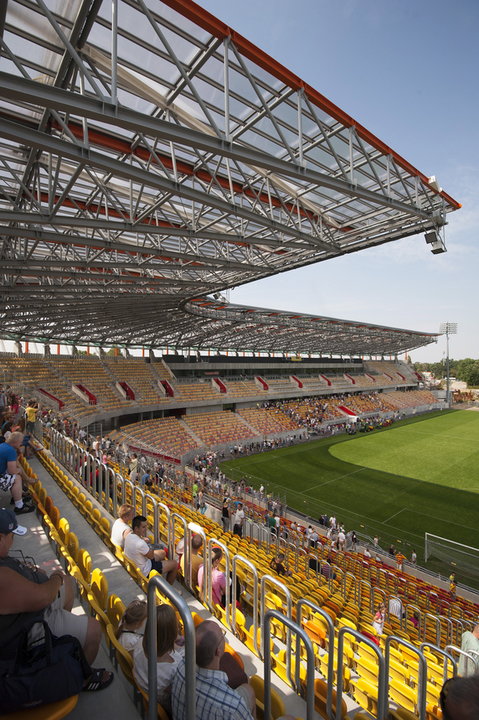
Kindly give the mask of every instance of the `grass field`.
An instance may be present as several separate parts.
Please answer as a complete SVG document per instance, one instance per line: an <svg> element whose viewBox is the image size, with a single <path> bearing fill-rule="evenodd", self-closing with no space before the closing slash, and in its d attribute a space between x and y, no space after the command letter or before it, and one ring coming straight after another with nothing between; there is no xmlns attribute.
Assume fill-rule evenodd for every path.
<svg viewBox="0 0 479 720"><path fill-rule="evenodd" d="M392 542L407 555L415 548L419 558L423 557L425 531L476 547L479 547L479 413L471 411L443 411L403 421L389 428L355 436L341 435L222 463L222 469L228 477L238 480L245 476L257 488L262 482L268 490L286 498L287 504L314 519L325 512L335 515L347 528L372 536L377 533L384 548Z"/></svg>

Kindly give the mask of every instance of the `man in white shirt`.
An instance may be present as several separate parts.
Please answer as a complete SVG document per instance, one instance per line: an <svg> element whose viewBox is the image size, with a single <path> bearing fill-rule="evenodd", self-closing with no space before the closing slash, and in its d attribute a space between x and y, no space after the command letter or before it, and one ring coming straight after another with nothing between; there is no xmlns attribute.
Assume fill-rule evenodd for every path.
<svg viewBox="0 0 479 720"><path fill-rule="evenodd" d="M471 656L476 660L479 659L477 654L479 654L479 624L476 624L472 631L465 631L462 635L461 650L467 653L477 653ZM459 661L459 666L458 670L460 675L466 676L475 675L477 671L477 667L474 661L468 657L461 654Z"/></svg>
<svg viewBox="0 0 479 720"><path fill-rule="evenodd" d="M242 538L243 523L245 516L242 503L238 503L236 511L233 517L233 533Z"/></svg>
<svg viewBox="0 0 479 720"><path fill-rule="evenodd" d="M152 569L165 576L166 580L172 585L176 578L178 568L175 560L167 560L165 550L151 548L145 539L147 535L147 519L143 516L135 516L132 522L132 532L125 537L124 546L124 553L127 558L138 567L147 578Z"/></svg>
<svg viewBox="0 0 479 720"><path fill-rule="evenodd" d="M390 616L394 616L399 619L402 619L403 615L403 607L401 599L398 597L394 596L389 599L388 610Z"/></svg>

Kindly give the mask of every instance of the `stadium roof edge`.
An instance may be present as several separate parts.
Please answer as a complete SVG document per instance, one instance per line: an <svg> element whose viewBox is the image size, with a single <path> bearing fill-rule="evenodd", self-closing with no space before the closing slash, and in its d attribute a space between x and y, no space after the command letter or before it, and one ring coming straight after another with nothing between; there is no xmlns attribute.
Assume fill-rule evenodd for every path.
<svg viewBox="0 0 479 720"><path fill-rule="evenodd" d="M443 190L437 190L430 185L428 177L361 124L318 91L246 38L192 0L161 0L169 7L196 23L209 32L219 38L231 37L245 56L295 90L302 89L312 102L346 126L355 128L359 136L383 153L391 155L401 167L416 176L434 192L440 196L455 209L460 209L463 205Z"/></svg>

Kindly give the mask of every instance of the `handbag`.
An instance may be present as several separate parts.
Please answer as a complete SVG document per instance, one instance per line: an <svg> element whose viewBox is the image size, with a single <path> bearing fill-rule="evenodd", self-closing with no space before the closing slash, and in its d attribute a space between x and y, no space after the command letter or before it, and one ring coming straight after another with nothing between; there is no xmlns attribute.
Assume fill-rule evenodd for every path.
<svg viewBox="0 0 479 720"><path fill-rule="evenodd" d="M24 631L14 656L7 660L0 660L0 713L12 712L62 700L77 694L82 690L85 681L91 674L92 670L85 658L80 642L75 637L68 635L57 637L52 634L46 622L43 621L44 639L39 643L29 644L28 631Z"/></svg>

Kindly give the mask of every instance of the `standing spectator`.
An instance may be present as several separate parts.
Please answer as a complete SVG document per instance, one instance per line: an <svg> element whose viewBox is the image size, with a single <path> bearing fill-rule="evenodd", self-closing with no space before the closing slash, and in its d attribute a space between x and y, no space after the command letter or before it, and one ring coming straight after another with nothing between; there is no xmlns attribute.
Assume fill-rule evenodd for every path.
<svg viewBox="0 0 479 720"><path fill-rule="evenodd" d="M385 620L385 606L382 602L378 607L376 612L374 618L372 625L380 636L383 632Z"/></svg>
<svg viewBox="0 0 479 720"><path fill-rule="evenodd" d="M455 599L456 597L457 583L456 579L456 575L453 571L451 574L449 578L449 592L452 598Z"/></svg>
<svg viewBox="0 0 479 720"><path fill-rule="evenodd" d="M233 533L237 535L241 538L243 530L243 524L245 516L242 503L238 503L236 511L233 517Z"/></svg>
<svg viewBox="0 0 479 720"><path fill-rule="evenodd" d="M37 420L37 414L38 410L33 400L28 402L25 412L26 421L26 425L25 429L27 434L31 435L34 433L36 418Z"/></svg>
<svg viewBox="0 0 479 720"><path fill-rule="evenodd" d="M462 634L461 649L465 652L472 652L479 653L479 624L476 624L471 632L467 631ZM458 670L460 675L466 676L475 675L477 671L474 661L461 655L459 659L459 666Z"/></svg>
<svg viewBox="0 0 479 720"><path fill-rule="evenodd" d="M351 544L353 552L356 552L357 548L358 541L357 538L355 531L352 531L351 536Z"/></svg>
<svg viewBox="0 0 479 720"><path fill-rule="evenodd" d="M317 544L319 537L319 536L316 530L314 529L313 529L309 536L309 541L310 547L314 548L314 550L317 546Z"/></svg>
<svg viewBox="0 0 479 720"><path fill-rule="evenodd" d="M131 482L136 483L136 482L138 475L137 469L138 465L138 458L136 452L131 455L129 466L128 465L129 473L129 478Z"/></svg>
<svg viewBox="0 0 479 720"><path fill-rule="evenodd" d="M225 496L223 499L222 510L222 519L223 527L224 531L230 531L230 525L229 502L229 497Z"/></svg>

